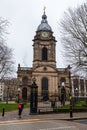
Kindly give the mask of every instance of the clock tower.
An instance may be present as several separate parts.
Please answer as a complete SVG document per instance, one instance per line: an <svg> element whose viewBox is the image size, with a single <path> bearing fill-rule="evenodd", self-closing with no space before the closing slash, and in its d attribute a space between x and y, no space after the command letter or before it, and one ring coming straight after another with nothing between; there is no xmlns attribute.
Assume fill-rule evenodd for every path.
<svg viewBox="0 0 87 130"><path fill-rule="evenodd" d="M36 33L33 40L33 66L31 67L21 67L19 63L18 67L18 71L17 72L18 76L19 86L21 90L20 97L21 100L25 101L29 101L30 99L30 87L32 83L32 79L34 78L36 79L36 83L38 87L38 101L47 101L54 100L54 95L56 96L57 94L56 100L60 100L58 99L58 95L60 98L62 91L62 87L64 91L64 92L68 93L67 96L69 93L69 72L64 68L57 68L56 65L56 42L57 42L54 36L53 37L53 32L51 27L48 23L46 14L45 13L45 9L44 12L42 16L42 19L40 24L37 28ZM69 97L68 95L66 98Z"/></svg>
<svg viewBox="0 0 87 130"><path fill-rule="evenodd" d="M56 43L55 36L54 38L52 30L51 28L49 24L48 25L47 17L45 13L45 10L44 13L42 16L41 24L39 25L37 29L36 34L34 37L33 42L33 51L34 51L33 55L34 53L33 58L33 67L35 68L41 66L50 66L56 68L56 54L55 49Z"/></svg>

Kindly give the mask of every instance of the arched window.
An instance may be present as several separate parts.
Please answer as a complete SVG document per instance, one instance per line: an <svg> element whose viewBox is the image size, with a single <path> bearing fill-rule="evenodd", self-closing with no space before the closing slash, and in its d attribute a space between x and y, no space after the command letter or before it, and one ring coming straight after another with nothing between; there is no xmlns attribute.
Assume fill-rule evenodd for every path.
<svg viewBox="0 0 87 130"><path fill-rule="evenodd" d="M48 92L48 79L44 77L42 80L42 96L44 101L48 100L49 99Z"/></svg>
<svg viewBox="0 0 87 130"><path fill-rule="evenodd" d="M27 100L27 88L25 86L22 91L22 98L25 100Z"/></svg>
<svg viewBox="0 0 87 130"><path fill-rule="evenodd" d="M47 61L47 48L45 47L43 48L42 49L42 59L43 61Z"/></svg>

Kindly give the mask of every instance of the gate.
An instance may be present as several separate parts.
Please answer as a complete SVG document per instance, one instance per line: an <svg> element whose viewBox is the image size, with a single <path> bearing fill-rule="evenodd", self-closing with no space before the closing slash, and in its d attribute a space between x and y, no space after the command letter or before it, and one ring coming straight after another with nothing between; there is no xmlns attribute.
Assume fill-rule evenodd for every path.
<svg viewBox="0 0 87 130"><path fill-rule="evenodd" d="M57 106L61 106L61 102L59 101L58 94L53 94L49 95L49 96L48 100L43 100L43 95L39 95L38 98L38 110L39 114L41 112L50 112L54 111L54 110ZM45 92L47 91L44 92L46 93L49 91Z"/></svg>

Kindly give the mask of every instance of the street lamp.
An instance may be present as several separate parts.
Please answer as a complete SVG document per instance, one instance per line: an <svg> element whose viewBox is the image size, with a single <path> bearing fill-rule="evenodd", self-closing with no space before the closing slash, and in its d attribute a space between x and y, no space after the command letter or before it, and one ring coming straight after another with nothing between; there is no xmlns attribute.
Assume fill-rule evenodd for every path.
<svg viewBox="0 0 87 130"><path fill-rule="evenodd" d="M20 100L20 98L19 97L21 89L19 87L18 90L18 104Z"/></svg>
<svg viewBox="0 0 87 130"><path fill-rule="evenodd" d="M64 107L65 103L66 92L65 88L64 83L61 87L61 105L63 105Z"/></svg>
<svg viewBox="0 0 87 130"><path fill-rule="evenodd" d="M71 74L70 69L71 71L71 66L69 64L67 68L69 71L69 82L70 94L70 118L74 117L73 116L72 107L72 92L71 79Z"/></svg>
<svg viewBox="0 0 87 130"><path fill-rule="evenodd" d="M78 88L75 89L75 90L76 102L78 101Z"/></svg>

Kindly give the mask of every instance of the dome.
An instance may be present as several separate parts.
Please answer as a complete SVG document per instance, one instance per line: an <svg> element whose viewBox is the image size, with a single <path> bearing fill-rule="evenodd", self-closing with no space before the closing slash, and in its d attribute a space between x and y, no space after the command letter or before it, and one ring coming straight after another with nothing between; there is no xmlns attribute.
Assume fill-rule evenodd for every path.
<svg viewBox="0 0 87 130"><path fill-rule="evenodd" d="M45 11L44 14L42 16L42 20L40 25L38 26L37 31L52 31L52 30L49 24L48 23L46 14L45 16Z"/></svg>

